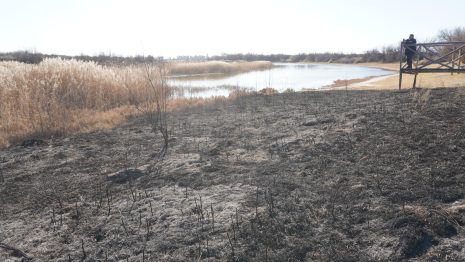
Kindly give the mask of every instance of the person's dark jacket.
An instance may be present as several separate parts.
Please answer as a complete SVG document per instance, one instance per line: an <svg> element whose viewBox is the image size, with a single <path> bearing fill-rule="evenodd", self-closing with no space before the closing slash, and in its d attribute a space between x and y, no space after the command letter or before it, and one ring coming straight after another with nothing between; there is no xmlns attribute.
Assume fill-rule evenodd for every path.
<svg viewBox="0 0 465 262"><path fill-rule="evenodd" d="M405 45L405 55L409 56L414 54L416 50L416 39L408 39L404 41Z"/></svg>

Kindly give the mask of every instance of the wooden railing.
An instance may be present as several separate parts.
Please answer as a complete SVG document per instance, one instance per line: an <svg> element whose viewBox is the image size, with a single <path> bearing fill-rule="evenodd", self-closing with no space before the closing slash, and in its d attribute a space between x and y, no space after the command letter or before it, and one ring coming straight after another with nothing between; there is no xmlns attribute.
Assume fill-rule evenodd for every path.
<svg viewBox="0 0 465 262"><path fill-rule="evenodd" d="M415 75L413 85L414 89L416 86L416 81L418 73L465 73L465 42L447 42L425 43L417 43L414 49L412 44L406 44L405 42L401 42L400 55L399 84L399 90L401 89L402 83L402 74L411 74ZM405 52L406 50L410 50L414 52L412 68L408 68L408 64L404 61L406 57Z"/></svg>

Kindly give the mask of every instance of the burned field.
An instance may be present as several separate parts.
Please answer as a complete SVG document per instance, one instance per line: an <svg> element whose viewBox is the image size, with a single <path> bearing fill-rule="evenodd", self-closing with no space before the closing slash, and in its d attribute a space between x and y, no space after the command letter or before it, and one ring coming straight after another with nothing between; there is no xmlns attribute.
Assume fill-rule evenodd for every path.
<svg viewBox="0 0 465 262"><path fill-rule="evenodd" d="M283 261L464 260L465 188L465 91L461 89L436 89L399 92L385 91L329 91L246 96L207 105L187 108L170 114L170 142L168 151L163 161L157 160L157 153L163 144L159 133L154 133L144 117L130 119L126 125L109 130L52 139L31 139L19 145L0 151L0 260L75 261Z"/></svg>

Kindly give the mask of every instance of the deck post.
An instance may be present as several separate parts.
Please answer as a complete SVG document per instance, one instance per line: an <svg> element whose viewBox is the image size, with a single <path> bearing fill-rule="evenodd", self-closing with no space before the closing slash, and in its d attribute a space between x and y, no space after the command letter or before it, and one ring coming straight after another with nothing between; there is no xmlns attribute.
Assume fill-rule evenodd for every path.
<svg viewBox="0 0 465 262"><path fill-rule="evenodd" d="M459 50L458 56L459 56L458 64L458 68L459 70L463 68L460 67L462 67L461 63L462 57L462 46ZM458 74L460 74L459 72Z"/></svg>
<svg viewBox="0 0 465 262"><path fill-rule="evenodd" d="M400 47L399 64L399 91L401 90L402 82L402 68L403 52L403 41L401 41Z"/></svg>
<svg viewBox="0 0 465 262"><path fill-rule="evenodd" d="M454 70L455 66L455 51L452 55L452 67ZM454 51L456 48L454 44L453 49ZM451 75L453 75L453 71L452 70Z"/></svg>
<svg viewBox="0 0 465 262"><path fill-rule="evenodd" d="M458 57L459 55L458 65L458 69L461 69L461 63L462 57L461 59L462 55L462 52L461 54L462 50L462 46L459 50Z"/></svg>

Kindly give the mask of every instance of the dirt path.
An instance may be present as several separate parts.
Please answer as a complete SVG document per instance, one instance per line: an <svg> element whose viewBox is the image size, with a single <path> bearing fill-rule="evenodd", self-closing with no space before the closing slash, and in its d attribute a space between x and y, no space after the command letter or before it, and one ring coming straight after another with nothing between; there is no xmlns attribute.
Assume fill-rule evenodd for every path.
<svg viewBox="0 0 465 262"><path fill-rule="evenodd" d="M436 89L401 92L379 91L332 91L248 96L222 103L190 108L172 114L170 148L163 162L157 161L155 156L161 145L161 138L143 118L130 119L126 125L109 130L55 139L37 139L0 151L0 242L16 248L37 261L99 260L104 261L186 261L202 259L213 261L235 260L240 261L297 261L310 260L323 261L422 260L465 259L463 226L465 222L465 92L461 89ZM21 261L18 253L0 249L0 260Z"/></svg>

